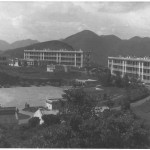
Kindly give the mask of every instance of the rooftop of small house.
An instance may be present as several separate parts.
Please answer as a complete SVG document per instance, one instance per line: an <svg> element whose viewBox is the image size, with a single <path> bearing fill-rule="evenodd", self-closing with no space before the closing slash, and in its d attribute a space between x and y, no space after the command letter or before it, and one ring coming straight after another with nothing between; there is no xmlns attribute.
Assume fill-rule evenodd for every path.
<svg viewBox="0 0 150 150"><path fill-rule="evenodd" d="M0 115L9 114L15 114L17 111L16 107L0 107Z"/></svg>
<svg viewBox="0 0 150 150"><path fill-rule="evenodd" d="M48 115L52 114L53 115L57 115L59 112L59 110L49 110L45 108L40 108L36 111L40 111L42 115Z"/></svg>
<svg viewBox="0 0 150 150"><path fill-rule="evenodd" d="M90 79L76 79L76 82L94 82L98 80Z"/></svg>
<svg viewBox="0 0 150 150"><path fill-rule="evenodd" d="M46 98L46 103L49 103L61 101L67 101L63 98Z"/></svg>

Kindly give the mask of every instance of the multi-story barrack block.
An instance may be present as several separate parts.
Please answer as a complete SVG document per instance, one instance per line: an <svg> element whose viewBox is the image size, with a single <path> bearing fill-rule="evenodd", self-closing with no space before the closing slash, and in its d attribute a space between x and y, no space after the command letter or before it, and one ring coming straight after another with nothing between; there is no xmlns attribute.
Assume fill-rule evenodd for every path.
<svg viewBox="0 0 150 150"><path fill-rule="evenodd" d="M130 76L135 77L139 79L141 79L141 81L148 83L150 83L150 58L148 57L124 57L120 56L118 57L108 57L108 67L111 71L111 74L114 75L118 72L122 75L122 77L126 74L128 74Z"/></svg>
<svg viewBox="0 0 150 150"><path fill-rule="evenodd" d="M46 65L55 64L60 64L69 66L82 67L83 67L83 52L82 50L76 51L72 51L64 49L56 50L45 49L43 50L38 50L32 49L34 50L24 50L24 59L27 60L31 60L39 62L45 62Z"/></svg>

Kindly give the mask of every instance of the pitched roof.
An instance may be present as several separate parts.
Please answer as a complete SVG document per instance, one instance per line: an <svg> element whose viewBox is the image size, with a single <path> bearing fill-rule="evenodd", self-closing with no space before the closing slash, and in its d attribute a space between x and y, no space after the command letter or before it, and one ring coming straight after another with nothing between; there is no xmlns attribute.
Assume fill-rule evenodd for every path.
<svg viewBox="0 0 150 150"><path fill-rule="evenodd" d="M52 114L53 115L57 115L59 112L59 110L43 110L41 111L42 115L48 115Z"/></svg>
<svg viewBox="0 0 150 150"><path fill-rule="evenodd" d="M15 114L16 112L16 107L0 107L0 115L9 114Z"/></svg>
<svg viewBox="0 0 150 150"><path fill-rule="evenodd" d="M41 111L39 112L43 115L51 115L49 114L57 115L59 112L59 110L49 110L46 108L40 108L36 111Z"/></svg>

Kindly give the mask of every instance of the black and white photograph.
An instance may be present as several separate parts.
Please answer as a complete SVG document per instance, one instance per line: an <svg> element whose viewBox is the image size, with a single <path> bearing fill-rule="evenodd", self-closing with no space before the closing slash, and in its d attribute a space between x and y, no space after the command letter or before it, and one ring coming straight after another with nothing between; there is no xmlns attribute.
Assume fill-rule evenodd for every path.
<svg viewBox="0 0 150 150"><path fill-rule="evenodd" d="M42 149L46 148L57 149L61 148L66 149L136 149L150 149L150 1L66 1L17 1L0 1L0 148L38 148Z"/></svg>

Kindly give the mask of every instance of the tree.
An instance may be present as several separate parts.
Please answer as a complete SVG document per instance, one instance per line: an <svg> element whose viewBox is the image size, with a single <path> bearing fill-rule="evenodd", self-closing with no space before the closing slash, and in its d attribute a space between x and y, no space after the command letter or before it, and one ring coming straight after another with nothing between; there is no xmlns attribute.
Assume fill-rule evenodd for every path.
<svg viewBox="0 0 150 150"><path fill-rule="evenodd" d="M101 72L98 76L98 77L100 81L103 86L110 86L111 84L111 73L110 69L106 69L105 71Z"/></svg>
<svg viewBox="0 0 150 150"><path fill-rule="evenodd" d="M74 115L71 117L70 124L70 125L74 131L79 131L79 127L82 123L83 120L81 116L79 115Z"/></svg>
<svg viewBox="0 0 150 150"><path fill-rule="evenodd" d="M131 97L130 88L126 88L126 94L124 95L126 95L123 99L122 97L121 104L121 110L124 111L129 110L130 109L130 105Z"/></svg>
<svg viewBox="0 0 150 150"><path fill-rule="evenodd" d="M18 60L18 66L21 66L22 65L20 60Z"/></svg>
<svg viewBox="0 0 150 150"><path fill-rule="evenodd" d="M38 66L38 61L36 60L34 60L34 66L38 67L36 66Z"/></svg>
<svg viewBox="0 0 150 150"><path fill-rule="evenodd" d="M29 65L28 64L26 60L25 59L24 64L25 67Z"/></svg>
<svg viewBox="0 0 150 150"><path fill-rule="evenodd" d="M68 96L69 103L73 104L69 106L75 105L78 110L70 109L70 119L66 120L66 122L60 125L59 117L52 115L44 115L43 118L44 122L47 126L46 128L38 129L30 139L26 141L26 145L26 146L30 147L39 148L147 148L150 146L149 141L149 130L145 128L143 121L137 118L135 114L129 109L126 109L123 111L110 110L102 112L100 116L92 115L87 116L89 117L83 117L89 109L91 111L92 106L88 106L93 103L89 103L89 99L92 100L91 97L87 97L83 93L79 93L79 91L69 91L66 96ZM81 99L80 101L76 99L77 98ZM74 94L77 93L77 97ZM48 127L52 124L53 126ZM31 131L26 130L30 133ZM87 110L85 109L87 106ZM83 113L81 110L83 109ZM23 147L24 145L25 143L23 143Z"/></svg>
<svg viewBox="0 0 150 150"><path fill-rule="evenodd" d="M122 79L120 73L121 72L117 72L116 74L115 81L115 85L118 87L122 87Z"/></svg>
<svg viewBox="0 0 150 150"><path fill-rule="evenodd" d="M80 127L81 132L80 132L79 138L80 136L80 148L148 148L149 144L149 139L148 141L149 134L147 129L145 129L142 122L136 118L134 114L130 111L124 112L126 113L115 111L109 111L111 112L107 112L107 115L103 115L101 118L97 117L97 118L92 117L91 119L87 120L86 119Z"/></svg>
<svg viewBox="0 0 150 150"><path fill-rule="evenodd" d="M1 135L0 140L0 148L11 148L11 145L6 138L6 137Z"/></svg>
<svg viewBox="0 0 150 150"><path fill-rule="evenodd" d="M92 109L96 104L97 103L96 100L94 100L92 96L86 94L82 88L78 88L80 89L73 89L65 90L63 95L62 96L63 98L67 100L67 106L68 112L79 114L83 116L83 113L87 118L87 115L91 115L91 111Z"/></svg>
<svg viewBox="0 0 150 150"><path fill-rule="evenodd" d="M127 74L125 74L122 79L122 86L126 88L129 86L129 78Z"/></svg>
<svg viewBox="0 0 150 150"><path fill-rule="evenodd" d="M106 103L106 104L108 107L112 107L114 104L113 100L109 99L108 99Z"/></svg>
<svg viewBox="0 0 150 150"><path fill-rule="evenodd" d="M44 120L44 124L48 126L56 124L60 124L60 119L57 115L53 115L51 114L49 115L43 115L42 118Z"/></svg>
<svg viewBox="0 0 150 150"><path fill-rule="evenodd" d="M30 118L28 122L30 127L35 127L39 125L40 119L37 117L32 117L31 120Z"/></svg>

